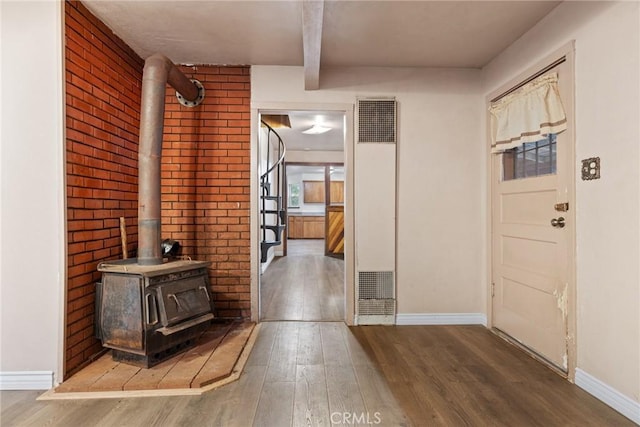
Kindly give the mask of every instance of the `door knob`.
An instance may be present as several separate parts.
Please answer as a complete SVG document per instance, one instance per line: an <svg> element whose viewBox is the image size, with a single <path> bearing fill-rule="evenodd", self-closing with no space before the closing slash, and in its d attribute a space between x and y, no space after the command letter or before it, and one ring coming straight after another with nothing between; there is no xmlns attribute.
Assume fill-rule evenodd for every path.
<svg viewBox="0 0 640 427"><path fill-rule="evenodd" d="M551 220L551 225L554 227L559 228L563 228L565 225L565 218L563 217L558 217L560 218L555 218Z"/></svg>

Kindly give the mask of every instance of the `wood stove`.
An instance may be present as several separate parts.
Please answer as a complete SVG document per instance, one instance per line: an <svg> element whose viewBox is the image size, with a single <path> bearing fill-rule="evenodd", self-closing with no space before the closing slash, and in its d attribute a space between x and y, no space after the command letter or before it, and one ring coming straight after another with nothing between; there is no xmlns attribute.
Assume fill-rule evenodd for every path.
<svg viewBox="0 0 640 427"><path fill-rule="evenodd" d="M102 282L98 285L96 323L97 335L105 347L112 348L113 359L147 368L152 366L193 345L196 339L209 325L213 318L211 302L209 293L208 262L184 260L167 262L161 265L139 266L134 259L101 263L97 269L103 273Z"/></svg>
<svg viewBox="0 0 640 427"><path fill-rule="evenodd" d="M204 88L199 82L190 80L164 55L155 54L146 59L142 79L142 91L140 124L138 202L138 245L137 258L102 263L97 267L102 274L102 281L97 288L96 334L105 347L113 349L114 359L145 367L149 367L192 345L199 334L207 328L213 316L209 292L208 270L209 262L186 260L166 262L161 253L161 162L165 93L167 83L176 90L181 103L188 107L196 107L204 99Z"/></svg>

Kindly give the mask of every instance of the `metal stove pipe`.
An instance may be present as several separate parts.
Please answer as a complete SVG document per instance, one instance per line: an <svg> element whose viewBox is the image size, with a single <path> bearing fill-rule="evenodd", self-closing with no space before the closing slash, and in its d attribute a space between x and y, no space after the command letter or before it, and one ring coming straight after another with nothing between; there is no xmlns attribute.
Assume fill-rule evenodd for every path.
<svg viewBox="0 0 640 427"><path fill-rule="evenodd" d="M194 101L198 98L199 91L197 86L193 83L166 57L160 54L155 54L146 59L142 79L141 115L140 120L139 156L138 229L138 249L137 262L141 265L153 265L162 264L161 239L161 155L165 101L166 84L168 83L187 100Z"/></svg>

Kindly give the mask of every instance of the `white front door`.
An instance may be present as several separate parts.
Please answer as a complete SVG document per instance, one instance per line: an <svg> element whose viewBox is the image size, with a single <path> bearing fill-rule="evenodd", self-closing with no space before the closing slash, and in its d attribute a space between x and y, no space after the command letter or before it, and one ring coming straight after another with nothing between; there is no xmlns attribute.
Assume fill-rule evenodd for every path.
<svg viewBox="0 0 640 427"><path fill-rule="evenodd" d="M568 370L567 355L569 294L574 260L573 236L575 228L574 206L564 204L573 199L574 184L573 169L573 136L568 130L544 140L527 144L501 154L492 155L493 178L492 187L492 305L493 327L498 329L564 372ZM569 88L570 79L568 63L562 63L549 71L558 73L561 98L569 100L571 95ZM567 111L567 120L574 120L571 112Z"/></svg>

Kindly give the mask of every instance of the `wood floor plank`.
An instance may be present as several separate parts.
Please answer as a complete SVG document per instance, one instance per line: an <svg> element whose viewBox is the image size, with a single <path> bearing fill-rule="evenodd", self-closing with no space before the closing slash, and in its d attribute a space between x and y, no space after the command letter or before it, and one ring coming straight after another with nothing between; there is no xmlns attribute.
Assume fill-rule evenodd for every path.
<svg viewBox="0 0 640 427"><path fill-rule="evenodd" d="M293 419L293 425L301 427L317 427L330 425L330 415L324 364L308 365L298 365L295 388Z"/></svg>
<svg viewBox="0 0 640 427"><path fill-rule="evenodd" d="M234 367L255 326L251 321L235 325L224 337L221 343L217 346L200 371L191 382L191 387L203 387L228 376L232 373Z"/></svg>
<svg viewBox="0 0 640 427"><path fill-rule="evenodd" d="M323 358L322 345L319 325L316 323L303 323L299 325L299 331L297 353L297 357L296 361L297 365L319 365L323 364Z"/></svg>
<svg viewBox="0 0 640 427"><path fill-rule="evenodd" d="M291 240L289 244L288 256L275 258L261 277L261 320L330 321L344 321L344 260L324 256L322 241ZM314 246L316 249L307 249Z"/></svg>
<svg viewBox="0 0 640 427"><path fill-rule="evenodd" d="M278 328L279 322L263 322L261 325L261 329L247 362L247 366L254 366L258 365L263 366L267 366L275 340L275 338Z"/></svg>
<svg viewBox="0 0 640 427"><path fill-rule="evenodd" d="M0 410L4 411L9 409L12 405L16 404L27 403L36 399L41 392L36 390L28 392L21 391L15 390L5 390L0 393Z"/></svg>
<svg viewBox="0 0 640 427"><path fill-rule="evenodd" d="M303 292L302 315L301 320L306 321L310 321L322 319L325 320L340 320L323 317L323 305L325 305L326 301L325 295L322 295L322 277L315 277L321 269L314 265L313 267L305 267L308 273L305 276L302 283L303 287ZM320 257L315 257L309 261L315 264L315 259Z"/></svg>
<svg viewBox="0 0 640 427"><path fill-rule="evenodd" d="M260 398L253 425L255 427L280 427L293 426L293 414L295 387L295 381L277 381L271 382L265 381Z"/></svg>
<svg viewBox="0 0 640 427"><path fill-rule="evenodd" d="M124 385L135 375L139 372L141 368L123 363L118 363L115 367L101 377L89 387L89 391L108 391L123 390Z"/></svg>
<svg viewBox="0 0 640 427"><path fill-rule="evenodd" d="M296 364L298 343L299 325L297 322L281 322L279 327L272 350L267 371L266 382L289 382L294 383L296 378Z"/></svg>
<svg viewBox="0 0 640 427"><path fill-rule="evenodd" d="M0 391L0 405L1 409L0 416L0 425L15 426L23 424L23 421L36 414L40 413L43 409L47 407L46 403L36 401L37 396L43 392L40 391Z"/></svg>
<svg viewBox="0 0 640 427"><path fill-rule="evenodd" d="M66 392L85 391L100 378L115 368L120 363L113 360L110 352L105 354L95 361L68 379L67 379L54 390L57 392Z"/></svg>
<svg viewBox="0 0 640 427"><path fill-rule="evenodd" d="M351 364L351 361L342 331L345 325L341 323L332 323L324 323L320 324L320 328L322 343L323 357L326 365L336 365L347 366Z"/></svg>
<svg viewBox="0 0 640 427"><path fill-rule="evenodd" d="M364 403L370 420L374 420L379 419L381 424L401 427L410 425L408 420L385 383L385 379L375 366L362 364L354 365L354 369Z"/></svg>
<svg viewBox="0 0 640 427"><path fill-rule="evenodd" d="M220 388L191 399L189 403L182 411L175 423L176 426L206 426L245 427L252 425L262 390L267 367L263 365L246 366L238 381L231 383Z"/></svg>
<svg viewBox="0 0 640 427"><path fill-rule="evenodd" d="M124 384L123 389L128 391L135 390L150 390L157 389L159 384L167 374L177 363L176 357L174 357L148 369L142 369L128 381Z"/></svg>
<svg viewBox="0 0 640 427"><path fill-rule="evenodd" d="M176 421L184 410L190 399L188 396L172 396L174 397L139 398L123 399L94 426L98 427L125 426L170 426L177 425Z"/></svg>
<svg viewBox="0 0 640 427"><path fill-rule="evenodd" d="M345 414L356 414L359 418L361 414L367 414L367 409L364 403L356 377L352 366L344 365L325 365L325 370L330 413ZM357 423L341 422L344 424L363 425L368 425L365 423ZM375 414L369 414L371 420Z"/></svg>
<svg viewBox="0 0 640 427"><path fill-rule="evenodd" d="M331 257L323 257L322 260L323 265L318 268L325 273L322 278L324 286L320 289L321 297L321 310L323 320L344 321L345 317L345 283L344 260Z"/></svg>
<svg viewBox="0 0 640 427"><path fill-rule="evenodd" d="M37 402L45 404L44 408L26 419L21 420L15 424L7 424L25 427L58 426L91 426L96 425L121 403L120 401L111 399L99 399L95 400L62 401L48 402ZM4 425L5 420L1 421Z"/></svg>
<svg viewBox="0 0 640 427"><path fill-rule="evenodd" d="M209 332L203 343L187 351L183 355L163 377L158 384L158 388L164 389L179 388L190 388L192 382L215 351L227 335L231 333L232 325L228 325L227 327L214 329Z"/></svg>

